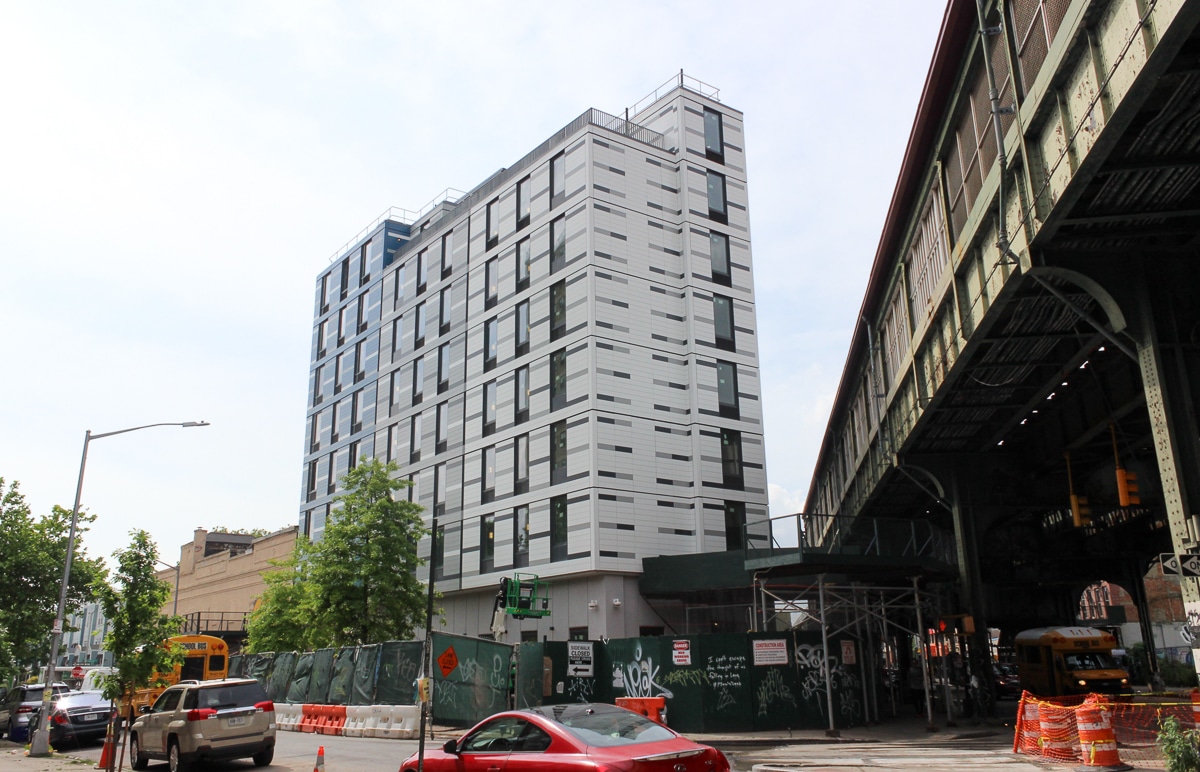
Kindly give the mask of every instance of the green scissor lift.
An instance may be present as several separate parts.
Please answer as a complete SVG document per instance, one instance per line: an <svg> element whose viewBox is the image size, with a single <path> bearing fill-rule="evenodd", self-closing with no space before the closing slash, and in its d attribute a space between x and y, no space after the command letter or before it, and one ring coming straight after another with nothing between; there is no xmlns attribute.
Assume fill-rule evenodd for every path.
<svg viewBox="0 0 1200 772"><path fill-rule="evenodd" d="M540 580L537 575L516 573L511 580L506 577L501 580L501 595L506 613L518 619L530 617L544 617L550 615L549 583Z"/></svg>

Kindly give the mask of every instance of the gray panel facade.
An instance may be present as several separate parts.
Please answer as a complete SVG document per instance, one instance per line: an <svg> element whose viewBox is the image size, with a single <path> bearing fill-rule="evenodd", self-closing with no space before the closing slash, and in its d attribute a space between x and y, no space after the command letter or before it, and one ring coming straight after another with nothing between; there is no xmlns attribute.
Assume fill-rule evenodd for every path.
<svg viewBox="0 0 1200 772"><path fill-rule="evenodd" d="M442 592L448 632L476 635L489 632L492 601L500 579L520 570L550 580L553 614L541 620L508 620L508 638L624 637L663 627L663 620L638 597L636 581L643 557L741 548L741 521L766 521L767 491L741 113L687 88L677 88L628 121L596 121L591 110L520 162L462 198L408 222L386 220L318 277L300 530L318 540L346 469L369 456L397 462L413 496L443 528L437 589ZM519 210L518 187L528 191L528 219ZM764 525L750 528L750 538L767 538ZM719 127L720 150L713 152L713 124Z"/></svg>

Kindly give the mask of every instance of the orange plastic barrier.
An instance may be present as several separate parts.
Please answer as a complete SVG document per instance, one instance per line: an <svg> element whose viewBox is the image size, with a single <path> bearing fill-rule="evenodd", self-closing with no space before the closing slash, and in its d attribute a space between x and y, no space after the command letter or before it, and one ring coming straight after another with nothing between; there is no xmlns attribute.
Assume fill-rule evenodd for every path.
<svg viewBox="0 0 1200 772"><path fill-rule="evenodd" d="M665 715L666 711L665 697L657 697L641 698L619 697L614 700L616 705L627 709L645 716L658 723L666 725Z"/></svg>
<svg viewBox="0 0 1200 772"><path fill-rule="evenodd" d="M316 704L304 704L302 707L302 715L298 727L301 732L312 733L316 731L319 718L318 709L324 707Z"/></svg>
<svg viewBox="0 0 1200 772"><path fill-rule="evenodd" d="M1191 692L1192 712L1193 724L1195 728L1200 728L1200 690L1194 688Z"/></svg>
<svg viewBox="0 0 1200 772"><path fill-rule="evenodd" d="M1102 767L1113 769L1123 767L1117 748L1117 744L1110 720L1108 711L1089 698L1084 704L1077 708L1076 713L1079 738L1084 767Z"/></svg>
<svg viewBox="0 0 1200 772"><path fill-rule="evenodd" d="M1037 699L1027 692L1023 692L1019 704L1017 714L1017 726L1014 736L1013 753L1020 752L1030 755L1040 755L1040 724Z"/></svg>
<svg viewBox="0 0 1200 772"><path fill-rule="evenodd" d="M342 705L331 705L326 707L326 722L319 727L318 731L323 734L332 735L341 735L346 722L347 716L346 706Z"/></svg>

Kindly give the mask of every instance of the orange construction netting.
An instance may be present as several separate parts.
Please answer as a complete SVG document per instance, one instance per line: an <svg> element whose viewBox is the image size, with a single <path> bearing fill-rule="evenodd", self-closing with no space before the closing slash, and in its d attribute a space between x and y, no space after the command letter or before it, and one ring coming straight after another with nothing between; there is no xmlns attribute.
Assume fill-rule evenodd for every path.
<svg viewBox="0 0 1200 772"><path fill-rule="evenodd" d="M1167 716L1174 716L1183 729L1200 728L1200 691L1189 694L1092 695L1054 698L1040 698L1027 692L1023 693L1018 707L1013 751L1062 763L1082 763L1086 766L1105 766L1097 761L1095 733L1089 730L1083 743L1080 739L1078 713L1081 706L1100 709L1104 723L1111 728L1121 764L1163 768L1164 758L1156 742L1161 723Z"/></svg>

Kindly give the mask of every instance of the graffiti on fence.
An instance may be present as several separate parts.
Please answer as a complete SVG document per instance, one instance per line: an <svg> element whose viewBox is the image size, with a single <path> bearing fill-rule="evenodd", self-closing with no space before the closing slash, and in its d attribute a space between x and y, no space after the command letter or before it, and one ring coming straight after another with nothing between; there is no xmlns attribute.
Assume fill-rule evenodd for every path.
<svg viewBox="0 0 1200 772"><path fill-rule="evenodd" d="M641 641L635 644L633 661L628 663L614 663L613 676L614 684L623 683L627 696L640 698L658 696L670 699L674 696L670 690L656 681L660 668L654 664L652 656L642 656Z"/></svg>
<svg viewBox="0 0 1200 772"><path fill-rule="evenodd" d="M795 697L790 688L784 683L782 675L779 669L773 668L768 670L757 691L758 714L765 717L774 703L786 703L791 705L793 710L797 707Z"/></svg>
<svg viewBox="0 0 1200 772"><path fill-rule="evenodd" d="M667 672L663 677L662 682L665 684L670 684L678 686L699 686L709 683L706 671L696 668L691 669L679 669Z"/></svg>
<svg viewBox="0 0 1200 772"><path fill-rule="evenodd" d="M567 683L566 691L575 701L583 703L591 702L593 697L594 683L593 679L589 678L571 677Z"/></svg>

